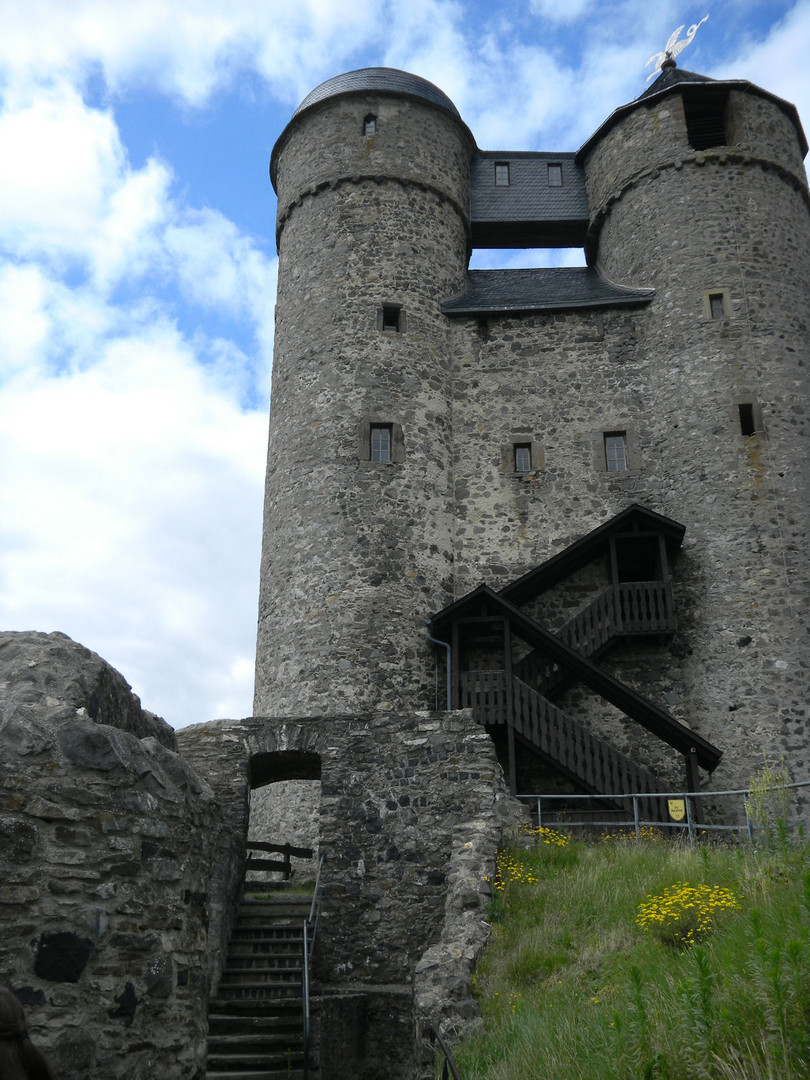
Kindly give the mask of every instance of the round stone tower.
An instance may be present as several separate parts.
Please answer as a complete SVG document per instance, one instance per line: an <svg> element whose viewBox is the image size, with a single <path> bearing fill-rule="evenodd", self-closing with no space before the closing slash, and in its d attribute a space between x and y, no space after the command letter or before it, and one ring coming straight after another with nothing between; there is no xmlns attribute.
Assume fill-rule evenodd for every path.
<svg viewBox="0 0 810 1080"><path fill-rule="evenodd" d="M810 324L810 218L803 158L808 148L794 106L744 81L713 81L669 65L643 97L616 111L581 149L590 210L589 257L609 279L628 285L655 287L655 297L640 318L641 347L646 355L645 413L651 454L658 462L653 488L642 494L688 527L678 572L679 614L689 714L707 736L727 748L727 760L762 765L762 748L785 752L796 774L805 773L808 574L808 328Z"/></svg>
<svg viewBox="0 0 810 1080"><path fill-rule="evenodd" d="M396 70L367 69L332 78L307 96L276 143L271 160L271 177L278 196L277 231L279 273L254 708L256 715L298 715L376 710L404 704L411 708L434 707L434 663L425 635L424 614L451 599L452 545L450 331L439 301L463 291L470 242L469 163L475 143L451 101L428 81Z"/></svg>

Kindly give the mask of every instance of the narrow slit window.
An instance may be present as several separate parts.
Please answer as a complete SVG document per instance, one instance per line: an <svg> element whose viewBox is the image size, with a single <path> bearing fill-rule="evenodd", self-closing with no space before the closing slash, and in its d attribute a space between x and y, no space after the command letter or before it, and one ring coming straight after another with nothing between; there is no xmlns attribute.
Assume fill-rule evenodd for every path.
<svg viewBox="0 0 810 1080"><path fill-rule="evenodd" d="M392 424L371 424L370 429L370 461L390 463L392 459Z"/></svg>
<svg viewBox="0 0 810 1080"><path fill-rule="evenodd" d="M377 131L377 117L373 114L369 114L364 118L363 125L363 134L367 137L376 135Z"/></svg>
<svg viewBox="0 0 810 1080"><path fill-rule="evenodd" d="M756 427L754 415L754 408L752 403L739 403L738 408L741 434L746 437L753 436L756 432Z"/></svg>
<svg viewBox="0 0 810 1080"><path fill-rule="evenodd" d="M527 472L531 471L531 443L518 443L514 445L514 466L515 472Z"/></svg>
<svg viewBox="0 0 810 1080"><path fill-rule="evenodd" d="M711 293L709 296L709 303L711 319L714 320L723 319L725 316L725 311L724 298L722 293Z"/></svg>
<svg viewBox="0 0 810 1080"><path fill-rule="evenodd" d="M495 186L510 186L510 171L509 164L501 162L499 163L495 163Z"/></svg>
<svg viewBox="0 0 810 1080"><path fill-rule="evenodd" d="M548 171L548 187L559 187L563 185L562 171L562 167L561 163L549 163L547 167Z"/></svg>
<svg viewBox="0 0 810 1080"><path fill-rule="evenodd" d="M382 331L392 333L400 333L402 328L402 319L401 315L402 311L401 307L394 305L383 305L382 312Z"/></svg>
<svg viewBox="0 0 810 1080"><path fill-rule="evenodd" d="M625 431L605 432L604 437L605 463L608 472L624 472L628 470L627 457L627 436Z"/></svg>

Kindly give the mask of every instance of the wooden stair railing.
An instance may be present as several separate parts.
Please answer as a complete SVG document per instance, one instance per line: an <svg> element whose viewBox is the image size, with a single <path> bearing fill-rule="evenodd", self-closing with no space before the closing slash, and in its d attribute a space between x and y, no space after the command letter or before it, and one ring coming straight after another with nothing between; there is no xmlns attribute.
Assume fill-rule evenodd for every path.
<svg viewBox="0 0 810 1080"><path fill-rule="evenodd" d="M461 682L462 707L470 707L479 723L490 725L512 725L517 736L534 748L568 776L595 794L603 795L626 810L633 811L633 800L620 797L630 792L640 794L658 792L662 787L655 776L618 751L518 678L511 679L511 716L509 709L510 694L505 673L501 671L463 672ZM645 820L666 820L666 800L650 797L639 800L639 810Z"/></svg>
<svg viewBox="0 0 810 1080"><path fill-rule="evenodd" d="M619 638L632 635L669 633L675 630L674 604L669 583L660 581L620 583L605 590L564 624L556 633L563 642L589 659L596 657ZM534 650L514 666L516 675L534 687L545 697L553 696L567 677L567 672L538 650Z"/></svg>
<svg viewBox="0 0 810 1080"><path fill-rule="evenodd" d="M314 853L312 848L298 847L287 844L276 844L258 841L249 841L246 846L248 852L245 873L245 879L250 872L264 871L279 872L283 875L283 881L289 881L294 873L291 864L291 857L311 859ZM280 860L264 858L254 855L254 852L275 853L280 854L284 857Z"/></svg>

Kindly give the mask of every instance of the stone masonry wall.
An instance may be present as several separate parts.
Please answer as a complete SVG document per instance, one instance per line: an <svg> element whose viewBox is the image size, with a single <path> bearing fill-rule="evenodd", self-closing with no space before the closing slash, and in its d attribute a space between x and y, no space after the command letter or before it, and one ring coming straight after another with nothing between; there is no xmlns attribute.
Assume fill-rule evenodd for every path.
<svg viewBox="0 0 810 1080"><path fill-rule="evenodd" d="M783 754L795 780L808 777L806 615L810 601L810 573L805 540L810 524L810 460L807 351L810 322L810 221L806 184L795 131L779 107L757 95L732 94L730 145L697 153L689 147L677 96L640 111L615 126L587 157L586 174L594 222L599 224L599 262L606 275L622 282L655 287L656 297L638 319L638 346L647 360L643 395L639 400L653 453L644 455L644 487L660 485L652 506L686 524L687 533L674 579L686 716L727 753L714 777L718 788L744 786L766 752L775 761ZM706 318L705 293L722 289L727 307L722 319ZM756 434L741 435L738 403L753 405ZM652 167L635 172L631 164L643 148ZM619 178L608 191L605 176Z"/></svg>
<svg viewBox="0 0 810 1080"><path fill-rule="evenodd" d="M220 827L219 808L210 790L176 753L173 731L161 720L143 711L123 678L96 655L61 634L4 634L0 634L0 982L10 985L25 1006L33 1039L46 1051L60 1080L192 1080L203 1075L209 981L209 917Z"/></svg>
<svg viewBox="0 0 810 1080"><path fill-rule="evenodd" d="M361 94L331 100L297 117L278 150L280 257L254 712L265 715L353 714L359 711L430 707L433 702L431 647L425 639L424 620L432 605L452 597L451 507L450 327L438 308L440 300L463 290L468 238L469 134L451 113L422 102ZM391 462L370 462L368 425L392 424L395 447ZM383 305L401 306L401 332L384 331L379 318ZM361 134L366 112L378 113L377 134L369 139Z"/></svg>

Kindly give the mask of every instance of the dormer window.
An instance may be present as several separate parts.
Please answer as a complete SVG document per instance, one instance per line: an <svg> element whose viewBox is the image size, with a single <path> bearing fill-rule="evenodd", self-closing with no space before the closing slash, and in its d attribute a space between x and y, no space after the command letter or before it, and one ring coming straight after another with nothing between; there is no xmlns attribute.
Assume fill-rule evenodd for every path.
<svg viewBox="0 0 810 1080"><path fill-rule="evenodd" d="M496 162L494 167L495 171L495 186L510 186L510 169L508 163L500 162Z"/></svg>
<svg viewBox="0 0 810 1080"><path fill-rule="evenodd" d="M548 173L548 187L561 187L563 182L562 175L562 167L561 163L548 163L547 167Z"/></svg>
<svg viewBox="0 0 810 1080"><path fill-rule="evenodd" d="M367 137L376 135L377 131L377 117L373 114L369 114L364 118L363 125L363 134Z"/></svg>

